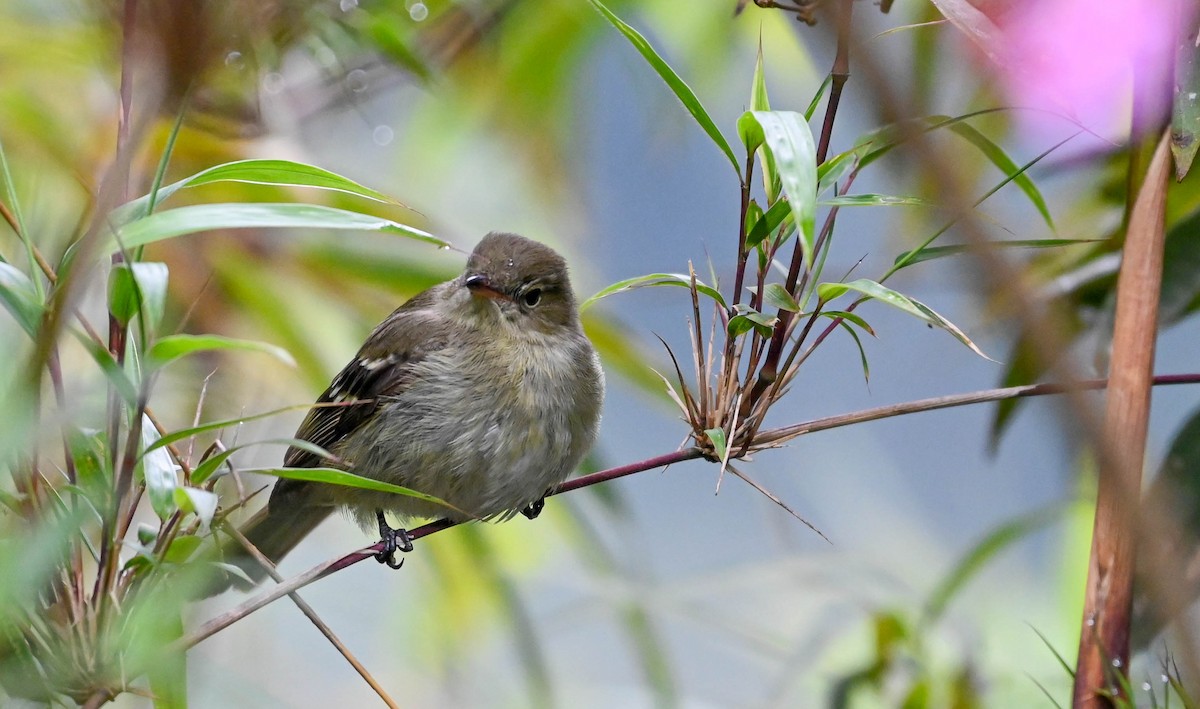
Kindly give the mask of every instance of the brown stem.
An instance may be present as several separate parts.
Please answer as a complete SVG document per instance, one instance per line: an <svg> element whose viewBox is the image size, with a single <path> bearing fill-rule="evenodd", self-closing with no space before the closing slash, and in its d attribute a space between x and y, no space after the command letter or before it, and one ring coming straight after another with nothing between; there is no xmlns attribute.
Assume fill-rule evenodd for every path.
<svg viewBox="0 0 1200 709"><path fill-rule="evenodd" d="M1103 437L1111 451L1101 464L1082 630L1078 653L1073 698L1074 707L1113 707L1120 696L1120 683L1109 680L1115 674L1128 676L1130 624L1135 564L1136 519L1150 409L1150 399L1165 233L1165 203L1170 170L1169 131L1160 139L1131 212L1117 287L1110 385L1106 403Z"/></svg>
<svg viewBox="0 0 1200 709"><path fill-rule="evenodd" d="M834 124L843 88L849 77L849 57L850 31L853 7L852 0L840 0L835 18L837 33L837 44L834 62L831 71L830 93L816 154L817 165L824 163L827 156Z"/></svg>
<svg viewBox="0 0 1200 709"><path fill-rule="evenodd" d="M945 408L1010 399L1058 394L1106 388L1108 381L1104 379L1090 379L1067 384L1051 383L1010 387L918 400L813 420L762 432L755 441L756 445L778 444L801 435L863 422ZM381 542L321 564L207 622L179 642L183 648L190 648L253 612L302 587L373 556L384 549ZM557 495L644 471L704 457L704 452L697 448L688 448L641 461L568 480L554 489L550 494ZM417 540L458 525L443 518L408 531L410 538ZM1154 376L1153 385L1200 384L1200 373Z"/></svg>
<svg viewBox="0 0 1200 709"><path fill-rule="evenodd" d="M308 584L374 556L384 548L381 542L317 566L207 622L194 632L181 640L180 645L185 649L191 647L266 605ZM637 462L568 480L555 488L549 495L556 495L644 471L702 457L703 453L697 448L688 448ZM409 537L414 540L454 527L457 523L443 519L429 523L408 531Z"/></svg>

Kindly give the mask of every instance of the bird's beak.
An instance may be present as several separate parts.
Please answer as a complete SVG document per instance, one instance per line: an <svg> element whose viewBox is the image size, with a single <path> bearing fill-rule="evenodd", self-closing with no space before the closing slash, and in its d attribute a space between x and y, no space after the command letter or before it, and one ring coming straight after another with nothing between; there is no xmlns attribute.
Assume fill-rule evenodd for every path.
<svg viewBox="0 0 1200 709"><path fill-rule="evenodd" d="M473 296L497 300L502 300L507 301L512 299L507 294L495 287L485 274L474 274L468 276L465 280L465 285L471 292Z"/></svg>

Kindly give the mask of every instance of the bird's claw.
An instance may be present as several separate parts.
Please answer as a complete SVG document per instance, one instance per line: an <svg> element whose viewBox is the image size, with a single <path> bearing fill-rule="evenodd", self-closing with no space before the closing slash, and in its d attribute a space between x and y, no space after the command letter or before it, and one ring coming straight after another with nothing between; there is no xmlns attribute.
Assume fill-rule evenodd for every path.
<svg viewBox="0 0 1200 709"><path fill-rule="evenodd" d="M521 510L521 514L527 518L532 520L539 516L545 505L545 496L531 503Z"/></svg>
<svg viewBox="0 0 1200 709"><path fill-rule="evenodd" d="M393 528L388 525L381 510L377 510L377 518L381 537L381 541L384 545L384 549L373 556L379 563L384 564L393 569L398 569L402 567L404 559L397 560L395 555L397 551L408 552L413 551L413 541L406 530Z"/></svg>

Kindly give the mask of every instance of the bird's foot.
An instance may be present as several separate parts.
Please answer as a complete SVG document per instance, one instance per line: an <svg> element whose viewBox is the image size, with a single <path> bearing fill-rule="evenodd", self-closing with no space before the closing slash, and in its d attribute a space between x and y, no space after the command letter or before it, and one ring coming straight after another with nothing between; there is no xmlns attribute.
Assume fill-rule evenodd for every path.
<svg viewBox="0 0 1200 709"><path fill-rule="evenodd" d="M532 520L539 516L543 509L545 504L545 496L531 503L524 508L520 513L529 519Z"/></svg>
<svg viewBox="0 0 1200 709"><path fill-rule="evenodd" d="M413 551L413 541L406 530L393 528L387 524L382 510L377 510L377 517L381 539L384 545L384 550L377 553L374 558L380 563L395 569L401 568L403 564L403 559L397 561L395 556L396 551L409 552Z"/></svg>

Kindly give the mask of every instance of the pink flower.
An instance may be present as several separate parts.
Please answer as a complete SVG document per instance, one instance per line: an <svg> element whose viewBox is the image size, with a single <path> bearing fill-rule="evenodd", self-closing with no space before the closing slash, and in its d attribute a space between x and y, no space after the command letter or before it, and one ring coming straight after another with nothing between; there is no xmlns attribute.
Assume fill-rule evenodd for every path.
<svg viewBox="0 0 1200 709"><path fill-rule="evenodd" d="M1169 104L1176 28L1190 12L1172 0L1016 0L1006 3L990 2L986 9L996 23L961 0L935 0L945 15L987 53L1009 105L1045 109L1099 133L1123 140L1129 131L1135 72L1139 83L1139 110L1150 121L1157 121ZM1047 116L1022 116L1022 121L1044 122Z"/></svg>

